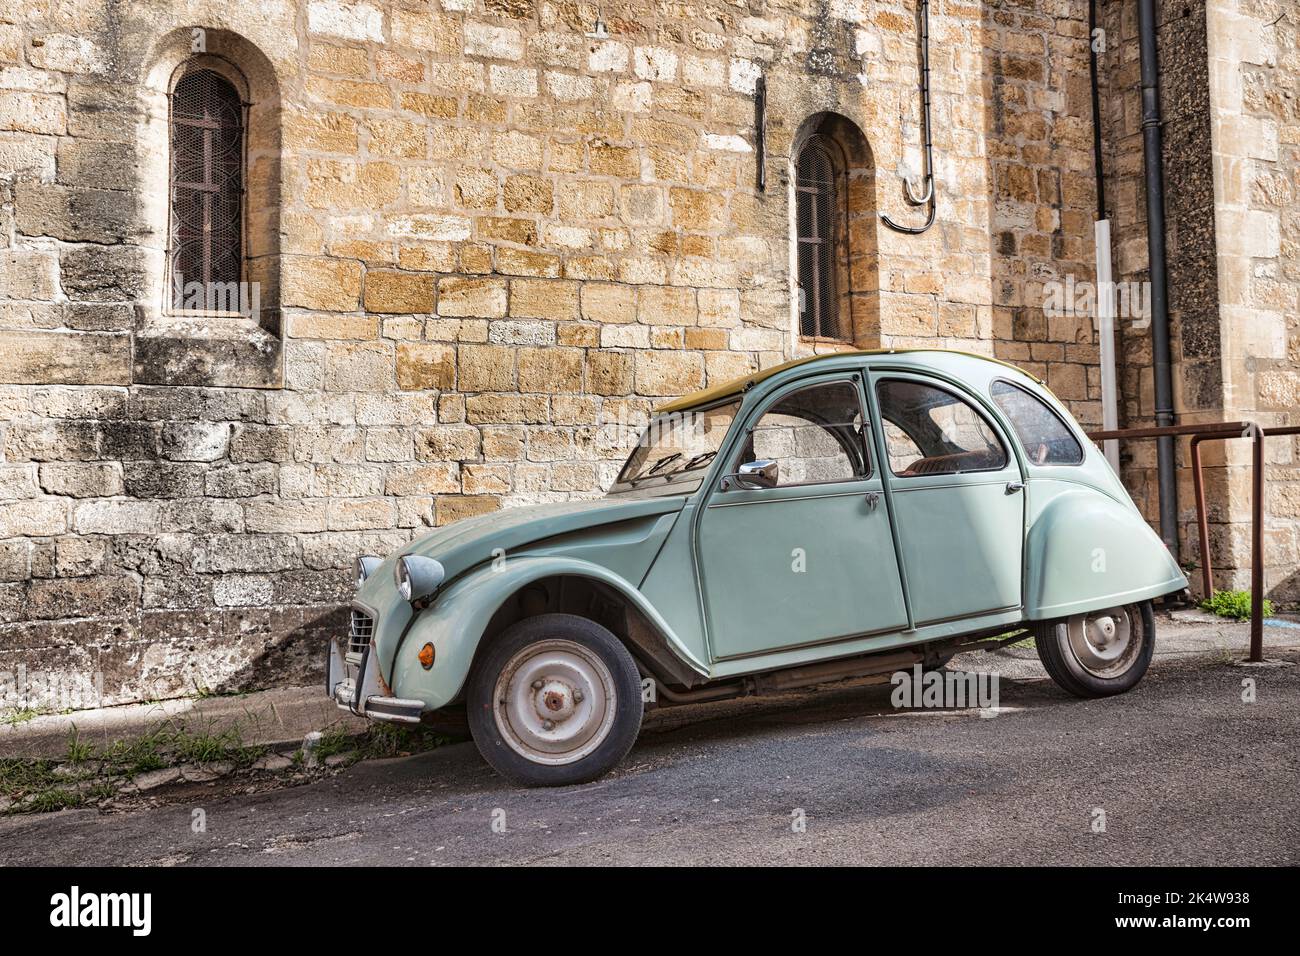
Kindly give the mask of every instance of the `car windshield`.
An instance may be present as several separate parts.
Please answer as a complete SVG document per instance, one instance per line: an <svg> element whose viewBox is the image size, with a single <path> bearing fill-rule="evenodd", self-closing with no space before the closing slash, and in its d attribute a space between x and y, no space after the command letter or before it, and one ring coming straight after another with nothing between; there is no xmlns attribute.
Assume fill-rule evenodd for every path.
<svg viewBox="0 0 1300 956"><path fill-rule="evenodd" d="M655 482L670 482L707 467L718 453L740 407L740 400L702 409L694 409L662 415L651 421L632 451L617 480L620 485L640 486Z"/></svg>

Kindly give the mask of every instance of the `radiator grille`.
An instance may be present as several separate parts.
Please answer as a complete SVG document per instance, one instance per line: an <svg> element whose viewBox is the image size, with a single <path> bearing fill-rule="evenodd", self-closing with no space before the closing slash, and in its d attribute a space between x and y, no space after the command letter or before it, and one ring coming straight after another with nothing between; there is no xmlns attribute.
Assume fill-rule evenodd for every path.
<svg viewBox="0 0 1300 956"><path fill-rule="evenodd" d="M351 614L351 621L349 643L349 652L357 654L364 652L369 647L374 631L374 621L372 617L363 611L352 609Z"/></svg>

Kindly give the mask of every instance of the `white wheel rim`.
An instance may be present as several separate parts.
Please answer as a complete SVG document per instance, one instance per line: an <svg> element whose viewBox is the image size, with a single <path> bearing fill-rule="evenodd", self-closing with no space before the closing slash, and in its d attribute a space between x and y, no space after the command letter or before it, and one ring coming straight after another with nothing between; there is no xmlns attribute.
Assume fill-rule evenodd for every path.
<svg viewBox="0 0 1300 956"><path fill-rule="evenodd" d="M1111 678L1123 673L1127 669L1143 642L1142 624L1127 607L1117 607L1073 616L1066 620L1067 634L1071 651L1079 665L1090 674L1102 678Z"/></svg>
<svg viewBox="0 0 1300 956"><path fill-rule="evenodd" d="M614 722L617 703L613 675L596 653L573 641L557 639L534 642L514 655L500 672L494 688L496 726L509 747L532 762L559 766L577 761L594 752L607 737Z"/></svg>

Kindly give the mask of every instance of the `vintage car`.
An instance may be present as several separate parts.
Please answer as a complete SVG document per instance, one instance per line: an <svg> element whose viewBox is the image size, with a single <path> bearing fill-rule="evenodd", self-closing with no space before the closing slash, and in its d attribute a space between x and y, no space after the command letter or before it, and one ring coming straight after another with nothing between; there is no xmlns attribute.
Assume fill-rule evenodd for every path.
<svg viewBox="0 0 1300 956"><path fill-rule="evenodd" d="M1181 570L1141 516L1107 461L1041 381L1013 366L980 356L944 350L884 350L803 357L693 394L659 408L605 497L503 510L440 527L387 558L358 557L350 636L330 645L326 690L340 707L375 720L413 723L462 706L481 754L504 776L528 786L586 782L616 767L636 739L645 707L707 701L943 664L959 649L1033 637L1050 677L1072 695L1098 697L1124 692L1141 680L1154 651L1153 599L1187 587Z"/></svg>

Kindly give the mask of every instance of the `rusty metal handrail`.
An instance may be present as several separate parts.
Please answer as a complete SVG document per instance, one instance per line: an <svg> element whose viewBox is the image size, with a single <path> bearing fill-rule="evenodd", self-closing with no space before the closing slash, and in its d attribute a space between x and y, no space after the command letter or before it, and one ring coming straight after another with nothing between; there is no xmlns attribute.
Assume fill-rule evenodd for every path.
<svg viewBox="0 0 1300 956"><path fill-rule="evenodd" d="M1267 437L1300 435L1300 426L1280 426L1266 429L1253 422L1240 421L1153 427L1142 427L1093 432L1087 435L1094 442L1131 439L1153 439L1163 437L1189 437L1195 494L1198 535L1201 553L1202 581L1206 599L1214 594L1209 542L1208 521L1199 444L1204 441L1252 438L1252 480L1251 605L1250 662L1263 661L1264 550L1263 546L1264 518L1264 442Z"/></svg>

